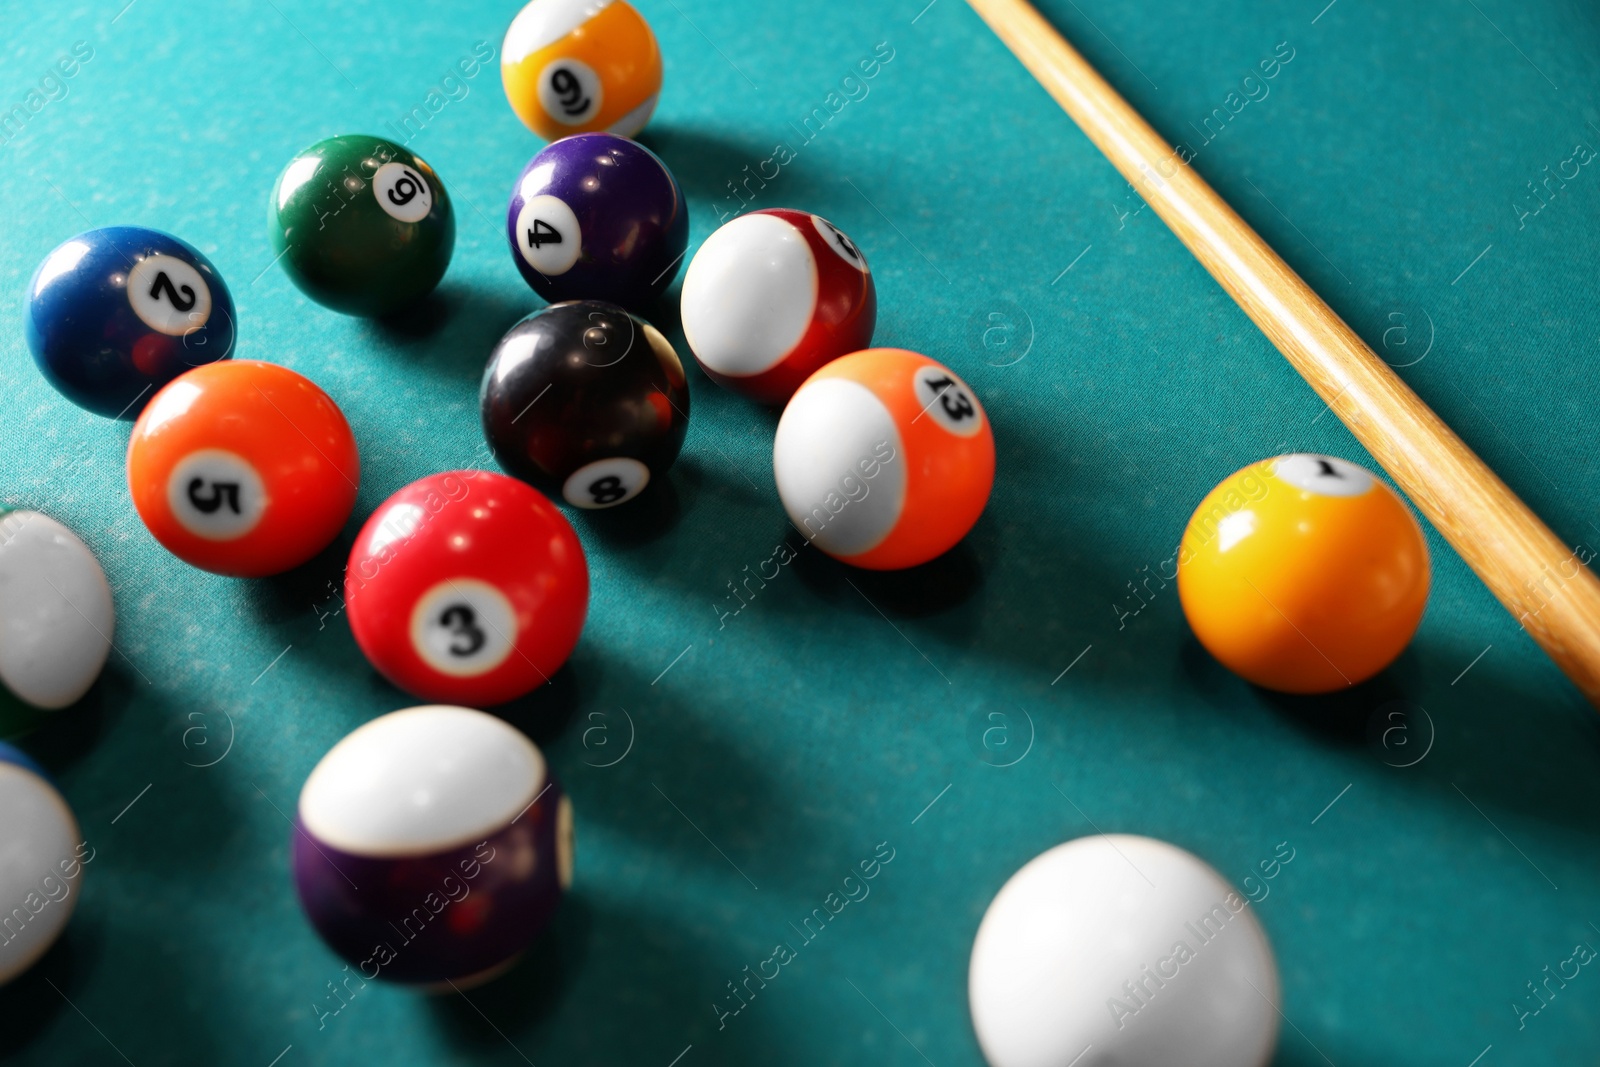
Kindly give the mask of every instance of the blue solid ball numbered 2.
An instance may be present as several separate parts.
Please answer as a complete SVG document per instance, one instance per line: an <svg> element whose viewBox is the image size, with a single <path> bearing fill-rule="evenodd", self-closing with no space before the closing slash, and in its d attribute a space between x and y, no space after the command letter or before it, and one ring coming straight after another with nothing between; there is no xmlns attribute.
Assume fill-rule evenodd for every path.
<svg viewBox="0 0 1600 1067"><path fill-rule="evenodd" d="M195 248L174 236L138 227L108 227L79 234L53 250L36 270L29 286L25 325L26 338L39 369L57 390L81 407L108 417L133 419L164 384L193 367L231 357L236 341L235 309L229 290L211 262Z"/></svg>

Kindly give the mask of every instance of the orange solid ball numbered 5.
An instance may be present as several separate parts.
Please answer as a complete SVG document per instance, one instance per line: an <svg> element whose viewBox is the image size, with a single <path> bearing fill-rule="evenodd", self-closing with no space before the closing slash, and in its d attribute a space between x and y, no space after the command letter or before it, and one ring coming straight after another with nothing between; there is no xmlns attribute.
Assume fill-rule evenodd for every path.
<svg viewBox="0 0 1600 1067"><path fill-rule="evenodd" d="M134 504L150 533L173 554L197 567L228 576L257 577L281 573L307 561L333 540L351 513L359 484L359 460L353 435L340 409L319 387L295 371L267 362L236 360L203 365L174 379L151 400L134 426L127 457L127 477Z"/></svg>
<svg viewBox="0 0 1600 1067"><path fill-rule="evenodd" d="M1226 667L1258 686L1289 693L1323 693L1345 688L1372 677L1394 660L1409 642L1423 615L1431 580L1424 534L1406 504L1387 485L1360 466L1333 457L1299 453L1270 459L1235 472L1205 497L1190 520L1178 554L1177 582L1183 609L1198 639Z"/></svg>

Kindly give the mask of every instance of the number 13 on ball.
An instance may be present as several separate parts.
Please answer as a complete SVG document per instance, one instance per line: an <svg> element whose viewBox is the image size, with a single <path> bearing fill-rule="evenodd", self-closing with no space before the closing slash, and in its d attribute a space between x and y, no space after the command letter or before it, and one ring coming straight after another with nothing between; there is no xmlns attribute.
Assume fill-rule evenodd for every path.
<svg viewBox="0 0 1600 1067"><path fill-rule="evenodd" d="M832 361L805 381L787 404L774 442L774 467L779 493L788 515L801 534L826 553L852 565L875 570L901 569L927 562L952 548L975 525L991 493L996 456L991 427L975 393L952 370L925 356L902 349L869 349Z"/></svg>

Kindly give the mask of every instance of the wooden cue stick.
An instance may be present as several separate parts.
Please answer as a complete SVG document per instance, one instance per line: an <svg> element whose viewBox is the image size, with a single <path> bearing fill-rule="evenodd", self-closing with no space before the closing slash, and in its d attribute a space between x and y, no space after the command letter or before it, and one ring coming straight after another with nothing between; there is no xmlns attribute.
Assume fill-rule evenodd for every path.
<svg viewBox="0 0 1600 1067"><path fill-rule="evenodd" d="M1600 581L1512 491L1209 186L1026 0L967 0L971 6L1135 188L1376 459L1488 587L1593 704L1600 708Z"/></svg>

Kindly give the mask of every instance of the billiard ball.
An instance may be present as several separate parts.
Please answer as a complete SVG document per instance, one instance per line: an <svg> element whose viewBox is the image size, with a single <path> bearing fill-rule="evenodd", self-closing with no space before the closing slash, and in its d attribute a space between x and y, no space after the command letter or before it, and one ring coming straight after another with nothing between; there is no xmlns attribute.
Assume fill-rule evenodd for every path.
<svg viewBox="0 0 1600 1067"><path fill-rule="evenodd" d="M291 862L299 899L314 928L362 977L449 988L488 980L513 964L552 917L573 878L573 809L538 748L522 733L496 717L469 708L434 705L396 711L367 722L336 743L314 767L300 792Z"/></svg>
<svg viewBox="0 0 1600 1067"><path fill-rule="evenodd" d="M54 387L74 403L100 415L133 419L161 386L192 367L229 358L235 345L235 309L228 289L210 261L191 245L167 234L143 228L119 226L87 231L61 244L44 259L31 278L23 330L37 366Z"/></svg>
<svg viewBox="0 0 1600 1067"><path fill-rule="evenodd" d="M652 479L663 476L680 451L688 424L690 401L684 369L670 342L652 326L616 306L596 301L574 301L551 306L520 321L499 341L486 368L479 397L486 438L502 467L553 497L583 509L609 508L633 499Z"/></svg>
<svg viewBox="0 0 1600 1067"><path fill-rule="evenodd" d="M604 131L631 138L645 126L655 109L662 82L662 63L655 36L642 16L623 0L531 0L512 21L502 44L502 81L509 102L520 119L539 136L552 141L575 133Z"/></svg>
<svg viewBox="0 0 1600 1067"><path fill-rule="evenodd" d="M1276 1043L1280 989L1273 951L1250 905L1212 868L1184 849L1147 837L1118 834L1081 838L1050 849L1027 863L1004 884L987 909L973 943L968 980L970 1013L980 1046L991 1067L1038 1067L1045 1064L1182 1064L1186 1067L1261 1067L1270 1061Z"/></svg>
<svg viewBox="0 0 1600 1067"><path fill-rule="evenodd" d="M483 707L507 702L543 684L562 666L577 643L587 609L589 586L586 559L572 526L544 496L520 481L488 471L454 471L427 476L399 490L374 512L355 539L345 576L345 600L354 639L373 666L397 687L422 698Z"/></svg>
<svg viewBox="0 0 1600 1067"><path fill-rule="evenodd" d="M507 213L507 235L513 259L526 282L548 302L581 299L605 300L638 312L671 284L688 244L688 209L680 187L662 161L642 145L606 132L566 137L545 147L526 165L513 190Z"/></svg>
<svg viewBox="0 0 1600 1067"><path fill-rule="evenodd" d="M976 523L992 489L995 461L993 435L985 413L972 390L946 367L925 356L905 350L883 348L857 352L827 364L806 380L784 408L774 440L774 469L779 495L790 519L802 536L831 556L858 567L880 570L905 568L931 560L954 546Z"/></svg>
<svg viewBox="0 0 1600 1067"><path fill-rule="evenodd" d="M257 577L281 573L309 560L333 540L354 508L360 473L357 448L348 424L336 404L314 383L292 370L270 363L239 360L199 367L176 379L158 393L135 424L127 453L127 478L135 508L152 535L170 552L197 567L223 575Z"/></svg>
<svg viewBox="0 0 1600 1067"><path fill-rule="evenodd" d="M1183 609L1197 638L1223 665L1258 686L1290 693L1323 693L1350 686L1374 676L1402 652L1420 623L1429 591L1429 559L1423 533L1407 507L1389 487L1360 466L1328 455L1297 454L1277 457L1236 471L1204 498L1187 525L1177 558L1177 585Z"/></svg>
<svg viewBox="0 0 1600 1067"><path fill-rule="evenodd" d="M31 967L56 942L73 913L80 890L83 865L94 857L82 838L72 810L46 774L32 759L11 745L0 743L0 810L6 813L0 826L0 901L4 902L4 925L0 932L0 984L7 983Z"/></svg>
<svg viewBox="0 0 1600 1067"><path fill-rule="evenodd" d="M681 298L682 326L692 352L707 375L720 384L765 403L784 403L808 376L834 358L869 347L876 318L875 288L865 257L851 239L822 217L788 209L763 209L740 216L719 228L698 248L685 274Z"/></svg>
<svg viewBox="0 0 1600 1067"><path fill-rule="evenodd" d="M274 252L292 281L314 301L338 312L367 317L385 317L409 308L435 288L448 268L455 240L455 223L451 202L442 182L429 165L403 146L382 138L351 134L324 139L300 152L279 175L269 201L269 233Z"/></svg>
<svg viewBox="0 0 1600 1067"><path fill-rule="evenodd" d="M115 625L112 594L103 570L90 549L66 526L34 510L0 511L0 734L11 734L38 722L37 711L63 708L79 700L98 677L111 649Z"/></svg>

